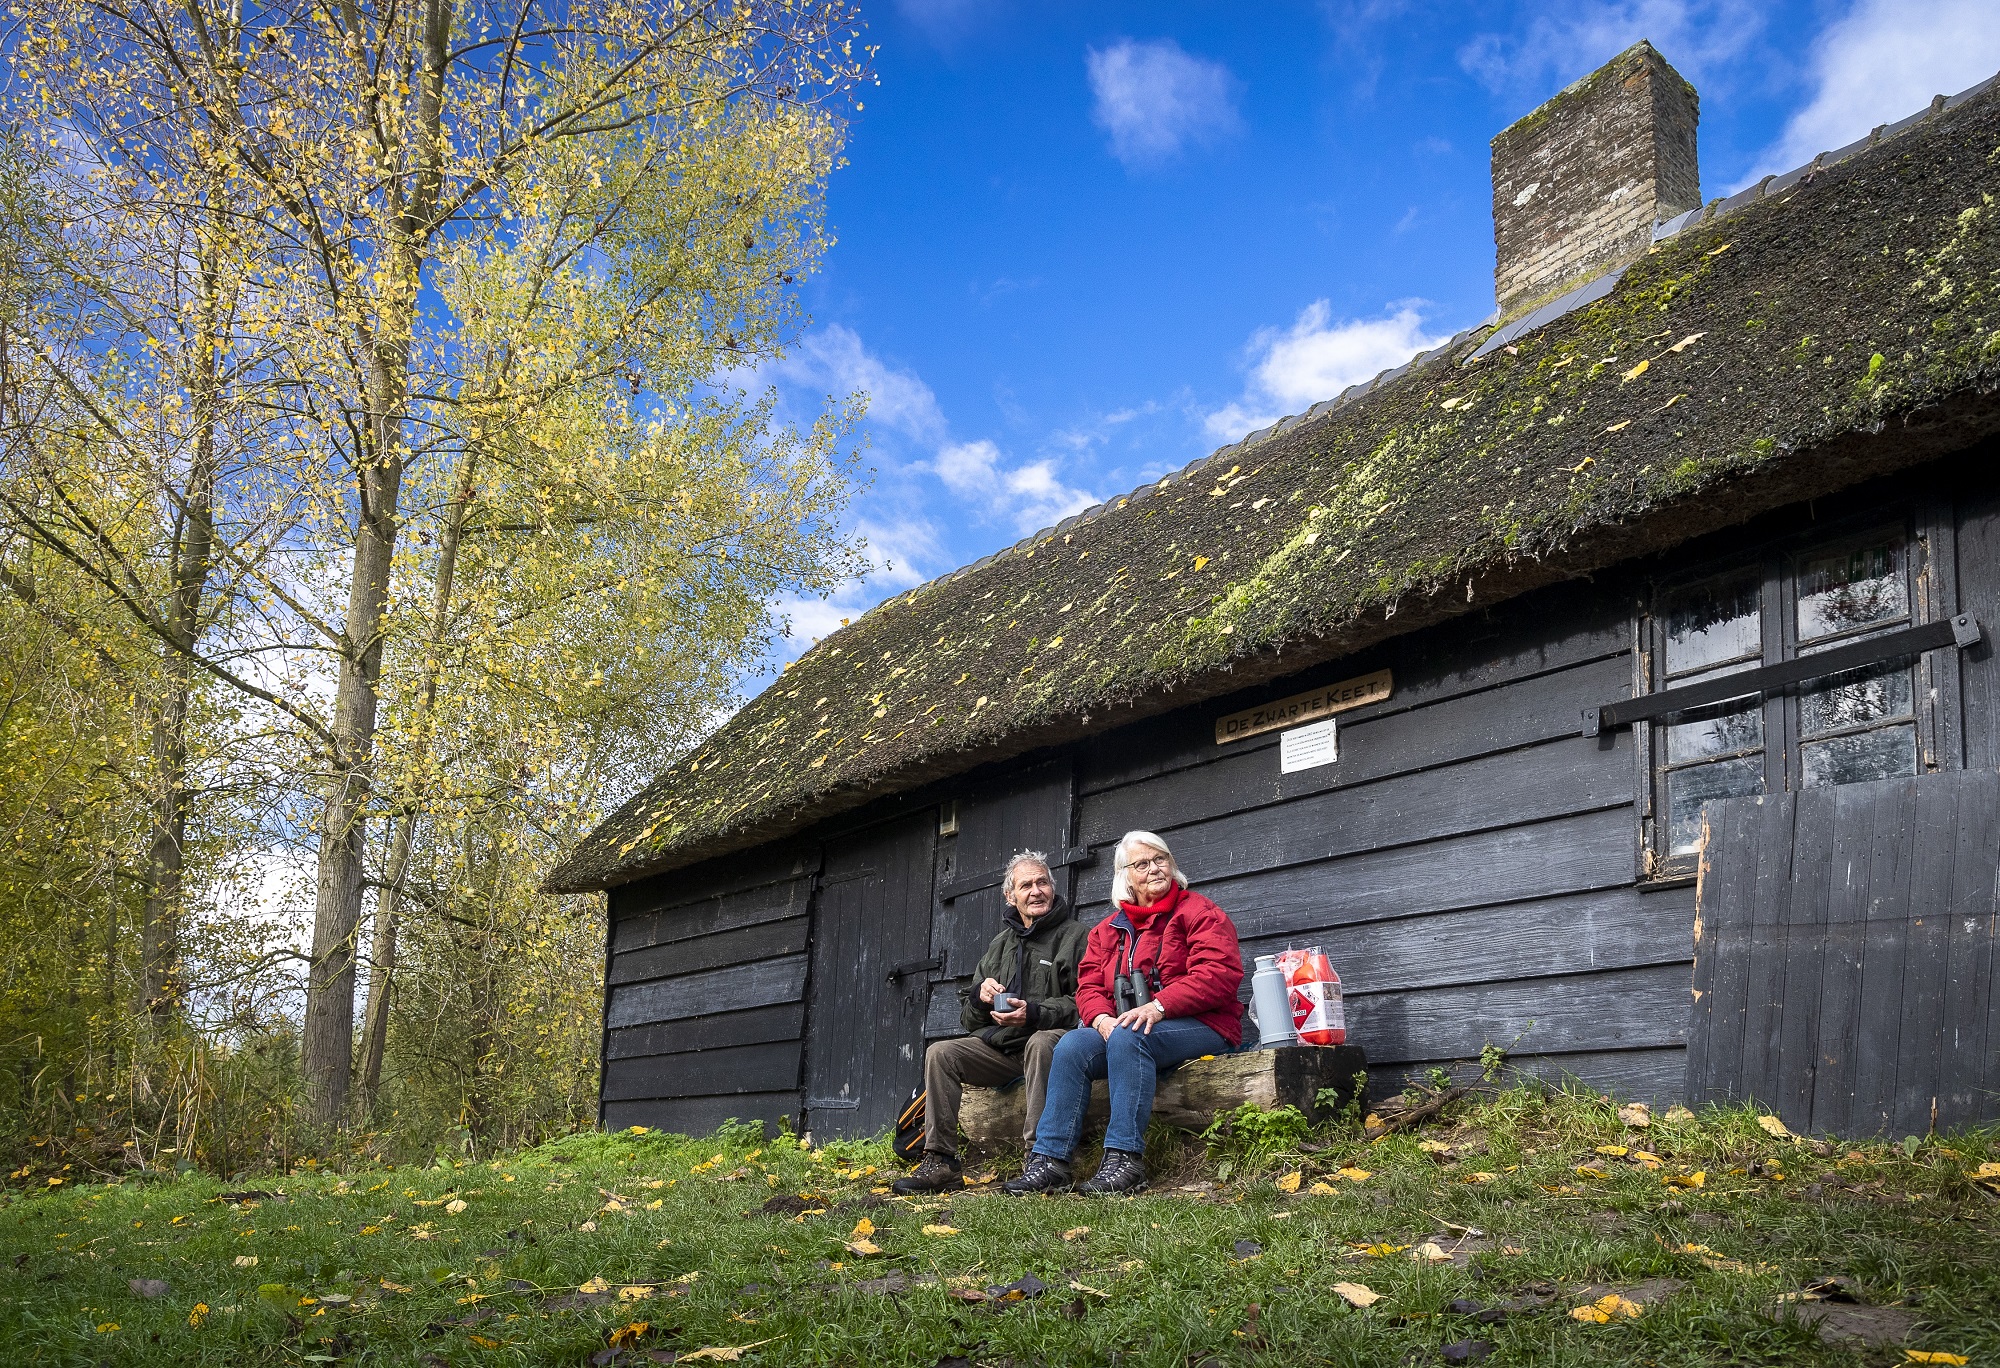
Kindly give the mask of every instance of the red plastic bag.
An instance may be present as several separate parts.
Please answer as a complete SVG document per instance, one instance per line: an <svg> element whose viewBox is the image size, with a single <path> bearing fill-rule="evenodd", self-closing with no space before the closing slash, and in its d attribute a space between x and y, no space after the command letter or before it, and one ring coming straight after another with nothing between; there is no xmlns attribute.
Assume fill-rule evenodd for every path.
<svg viewBox="0 0 2000 1368"><path fill-rule="evenodd" d="M1279 955L1277 962L1286 977L1295 1027L1300 1043L1318 1046L1342 1045L1345 1040L1344 1008L1340 981L1329 959L1319 947L1308 947L1303 950L1286 950Z"/></svg>

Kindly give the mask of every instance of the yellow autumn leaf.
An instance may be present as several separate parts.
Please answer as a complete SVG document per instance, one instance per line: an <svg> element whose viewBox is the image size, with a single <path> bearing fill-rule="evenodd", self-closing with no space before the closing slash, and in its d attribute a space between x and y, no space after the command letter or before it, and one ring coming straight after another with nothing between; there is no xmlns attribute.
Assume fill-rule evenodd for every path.
<svg viewBox="0 0 2000 1368"><path fill-rule="evenodd" d="M1604 1324L1619 1316L1637 1319L1643 1312L1643 1306L1615 1293L1609 1293L1590 1304L1574 1308L1569 1313L1572 1318L1585 1323Z"/></svg>
<svg viewBox="0 0 2000 1368"><path fill-rule="evenodd" d="M1974 1182L1989 1183L2000 1181L2000 1162L1982 1162L1970 1175Z"/></svg>
<svg viewBox="0 0 2000 1368"><path fill-rule="evenodd" d="M644 1285L628 1285L619 1288L618 1297L622 1301L637 1301L651 1298L654 1294L654 1288Z"/></svg>
<svg viewBox="0 0 2000 1368"><path fill-rule="evenodd" d="M1349 1181L1357 1183L1363 1182L1372 1176L1372 1172L1358 1167L1344 1167L1338 1170L1338 1176Z"/></svg>
<svg viewBox="0 0 2000 1368"><path fill-rule="evenodd" d="M1409 1245L1401 1245L1385 1243L1376 1243L1361 1247L1361 1252L1371 1258L1385 1258L1409 1249Z"/></svg>
<svg viewBox="0 0 2000 1368"><path fill-rule="evenodd" d="M651 1328L650 1322L640 1321L628 1324L613 1331L609 1337L608 1346L615 1349L636 1347L639 1340L647 1334Z"/></svg>
<svg viewBox="0 0 2000 1368"><path fill-rule="evenodd" d="M851 1237L860 1238L872 1235L876 1228L870 1219L863 1217L857 1221L851 1233Z"/></svg>
<svg viewBox="0 0 2000 1368"><path fill-rule="evenodd" d="M1680 353L1695 344L1701 337L1705 336L1705 332L1695 332L1682 339L1671 346L1667 350L1673 353Z"/></svg>
<svg viewBox="0 0 2000 1368"><path fill-rule="evenodd" d="M595 1294L609 1291L611 1285L602 1276L595 1276L581 1285L576 1289L583 1294Z"/></svg>
<svg viewBox="0 0 2000 1368"><path fill-rule="evenodd" d="M927 1224L922 1227L922 1234L941 1237L949 1237L960 1233L958 1229L946 1224Z"/></svg>
<svg viewBox="0 0 2000 1368"><path fill-rule="evenodd" d="M1073 1279L1068 1284L1069 1290L1108 1299L1111 1294Z"/></svg>
<svg viewBox="0 0 2000 1368"><path fill-rule="evenodd" d="M1199 555L1194 558L1193 567L1195 571L1201 570L1209 561L1208 557Z"/></svg>
<svg viewBox="0 0 2000 1368"><path fill-rule="evenodd" d="M210 1314L211 1308L205 1303L197 1302L190 1311L188 1318L188 1324L190 1328L200 1328Z"/></svg>
<svg viewBox="0 0 2000 1368"><path fill-rule="evenodd" d="M239 1255L234 1258L234 1266L240 1268L255 1267L258 1263L258 1256L252 1255Z"/></svg>
<svg viewBox="0 0 2000 1368"><path fill-rule="evenodd" d="M1411 1260L1419 1262L1448 1262L1452 1257L1434 1242L1426 1241L1410 1253Z"/></svg>
<svg viewBox="0 0 2000 1368"><path fill-rule="evenodd" d="M663 1199L656 1199L644 1205L644 1209L649 1210L658 1210L662 1209L664 1204Z"/></svg>
<svg viewBox="0 0 2000 1368"><path fill-rule="evenodd" d="M845 1242L842 1246L857 1256L868 1257L878 1255L883 1252L881 1248L868 1239L863 1238Z"/></svg>
<svg viewBox="0 0 2000 1368"><path fill-rule="evenodd" d="M1689 1189L1702 1189L1705 1185L1706 1174L1704 1170L1698 1170L1691 1174L1685 1175L1670 1175L1664 1178L1663 1182L1668 1186Z"/></svg>
<svg viewBox="0 0 2000 1368"><path fill-rule="evenodd" d="M1614 424L1608 425L1604 430L1606 434L1620 431L1631 425L1632 420L1626 419Z"/></svg>
<svg viewBox="0 0 2000 1368"><path fill-rule="evenodd" d="M1451 1146L1443 1142L1430 1139L1426 1139L1419 1142L1420 1151L1429 1154L1450 1154Z"/></svg>
<svg viewBox="0 0 2000 1368"><path fill-rule="evenodd" d="M1969 1361L1968 1356L1942 1351L1906 1350L1904 1352L1906 1362L1953 1365L1966 1365Z"/></svg>
<svg viewBox="0 0 2000 1368"><path fill-rule="evenodd" d="M1775 1138L1792 1138L1792 1134L1780 1118L1772 1115L1764 1115L1757 1118L1759 1126L1768 1134Z"/></svg>
<svg viewBox="0 0 2000 1368"><path fill-rule="evenodd" d="M682 1354L675 1359L675 1363L685 1363L698 1361L718 1361L735 1362L740 1361L743 1355L750 1350L773 1341L769 1339L739 1346L718 1346L706 1347Z"/></svg>
<svg viewBox="0 0 2000 1368"><path fill-rule="evenodd" d="M1308 1191L1315 1195L1337 1195L1337 1189L1324 1181L1315 1181Z"/></svg>
<svg viewBox="0 0 2000 1368"><path fill-rule="evenodd" d="M94 1329L96 1334L105 1334L117 1332L120 1328L119 1324L114 1322L108 1322L95 1325Z"/></svg>
<svg viewBox="0 0 2000 1368"><path fill-rule="evenodd" d="M1074 1241L1082 1238L1089 1233L1091 1228L1087 1226L1079 1226L1062 1231L1061 1238L1066 1241Z"/></svg>
<svg viewBox="0 0 2000 1368"><path fill-rule="evenodd" d="M1335 1292L1352 1306L1359 1308L1365 1308L1372 1305L1381 1299L1382 1296L1363 1284L1348 1282L1337 1282L1332 1286Z"/></svg>
<svg viewBox="0 0 2000 1368"><path fill-rule="evenodd" d="M474 1333L468 1335L468 1340L475 1346L482 1349L492 1350L501 1347L500 1340Z"/></svg>
<svg viewBox="0 0 2000 1368"><path fill-rule="evenodd" d="M1302 1173L1298 1171L1293 1171L1278 1178L1275 1183L1277 1190L1286 1193L1295 1193L1299 1190L1302 1178Z"/></svg>
<svg viewBox="0 0 2000 1368"><path fill-rule="evenodd" d="M1623 373L1622 382L1629 383L1644 374L1650 368L1650 359L1643 359Z"/></svg>
<svg viewBox="0 0 2000 1368"><path fill-rule="evenodd" d="M1626 1157L1630 1152L1627 1146L1616 1145L1604 1145L1596 1147L1597 1154L1613 1157Z"/></svg>
<svg viewBox="0 0 2000 1368"><path fill-rule="evenodd" d="M1462 1181L1468 1183L1481 1184L1495 1181L1499 1175L1490 1171L1476 1171L1463 1176Z"/></svg>
<svg viewBox="0 0 2000 1368"><path fill-rule="evenodd" d="M462 1199L453 1199L444 1208L447 1213L455 1215L463 1213L468 1208L468 1204Z"/></svg>

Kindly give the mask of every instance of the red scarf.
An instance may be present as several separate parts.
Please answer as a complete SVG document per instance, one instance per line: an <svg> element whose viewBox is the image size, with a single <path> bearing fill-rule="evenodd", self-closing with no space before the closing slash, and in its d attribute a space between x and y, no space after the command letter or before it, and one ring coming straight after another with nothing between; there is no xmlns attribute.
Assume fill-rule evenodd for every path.
<svg viewBox="0 0 2000 1368"><path fill-rule="evenodd" d="M1157 902L1143 905L1120 901L1118 905L1133 923L1136 930L1151 922L1156 916L1170 914L1177 906L1185 890L1176 882L1172 882L1168 893Z"/></svg>

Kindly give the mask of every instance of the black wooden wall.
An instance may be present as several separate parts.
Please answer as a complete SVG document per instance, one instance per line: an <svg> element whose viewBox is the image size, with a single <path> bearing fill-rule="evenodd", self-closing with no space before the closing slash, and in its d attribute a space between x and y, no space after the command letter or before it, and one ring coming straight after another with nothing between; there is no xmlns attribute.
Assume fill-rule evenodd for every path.
<svg viewBox="0 0 2000 1368"><path fill-rule="evenodd" d="M1644 881L1640 824L1649 796L1644 734L1579 735L1582 709L1630 695L1641 675L1639 616L1651 583L1751 539L1811 530L1920 489L1950 546L1935 546L1932 593L2000 629L2000 485L1983 459L1922 469L1895 485L1770 515L1752 528L1581 583L1559 586L1392 641L1365 655L878 805L789 842L613 892L604 1108L606 1122L697 1129L724 1116L793 1116L838 1071L831 1053L814 1066L799 1044L836 1010L870 926L879 926L879 960L929 954L928 998L873 987L853 998L847 1020L899 1036L897 1054L869 1065L872 1091L907 1091L923 1040L957 1032L958 992L1001 913L996 870L1020 846L1048 850L1086 918L1104 914L1112 842L1132 827L1162 832L1196 885L1237 918L1248 956L1302 943L1324 946L1347 986L1350 1038L1367 1048L1375 1087L1512 1042L1523 1067L1662 1102L1685 1094L1695 892L1691 880ZM1212 728L1218 714L1386 666L1396 675L1390 699L1341 716L1337 764L1281 775L1277 734L1218 747ZM1923 668L1952 715L1936 720L1939 768L2000 769L2000 670L1990 646L1932 656ZM865 827L902 821L895 894L831 897L834 860ZM860 1108L845 1119L824 1109L811 1124L839 1131L862 1125ZM956 809L958 835L935 835L937 818ZM858 1034L842 1050L876 1049Z"/></svg>

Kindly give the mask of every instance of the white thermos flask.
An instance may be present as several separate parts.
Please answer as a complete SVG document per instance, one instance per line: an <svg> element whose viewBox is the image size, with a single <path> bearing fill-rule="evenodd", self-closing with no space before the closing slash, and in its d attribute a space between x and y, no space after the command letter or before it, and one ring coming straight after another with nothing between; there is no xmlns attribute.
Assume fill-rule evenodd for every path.
<svg viewBox="0 0 2000 1368"><path fill-rule="evenodd" d="M1275 955L1260 955L1255 958L1255 969L1252 982L1252 1000L1260 1032L1260 1044L1267 1048L1297 1043L1286 974L1277 965Z"/></svg>

